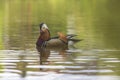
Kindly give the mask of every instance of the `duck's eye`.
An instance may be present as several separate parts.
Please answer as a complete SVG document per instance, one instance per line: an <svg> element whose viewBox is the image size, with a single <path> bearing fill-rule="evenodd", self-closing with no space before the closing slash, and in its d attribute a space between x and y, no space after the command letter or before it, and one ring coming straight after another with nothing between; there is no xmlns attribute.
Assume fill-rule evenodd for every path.
<svg viewBox="0 0 120 80"><path fill-rule="evenodd" d="M42 29L43 30L45 30L47 28L43 26Z"/></svg>

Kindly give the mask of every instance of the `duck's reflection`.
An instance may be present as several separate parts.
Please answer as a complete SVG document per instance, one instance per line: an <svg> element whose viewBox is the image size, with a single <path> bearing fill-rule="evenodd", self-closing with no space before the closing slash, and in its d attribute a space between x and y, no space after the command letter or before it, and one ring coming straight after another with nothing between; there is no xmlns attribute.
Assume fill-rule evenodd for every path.
<svg viewBox="0 0 120 80"><path fill-rule="evenodd" d="M66 57L66 50L67 50L67 48L64 49L61 49L59 48L59 49L54 48L54 49L48 49L48 48L37 48L38 52L39 52L40 65L52 65L54 63L54 61L51 61L47 59L49 58L52 52L55 52L57 54L56 57L57 55L61 55L61 57L64 59ZM40 70L46 70L46 69L42 69L41 67ZM58 54L57 53L58 53Z"/></svg>
<svg viewBox="0 0 120 80"><path fill-rule="evenodd" d="M41 48L40 50L39 48L40 60L40 65L42 65L46 63L48 58L50 55L50 50L48 49Z"/></svg>

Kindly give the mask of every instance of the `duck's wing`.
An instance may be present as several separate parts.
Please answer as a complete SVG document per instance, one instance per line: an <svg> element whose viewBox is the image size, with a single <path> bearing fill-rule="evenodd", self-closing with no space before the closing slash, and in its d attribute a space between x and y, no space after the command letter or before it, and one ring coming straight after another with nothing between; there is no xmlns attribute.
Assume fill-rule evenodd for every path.
<svg viewBox="0 0 120 80"><path fill-rule="evenodd" d="M56 38L52 39L49 39L51 40L47 41L45 45L47 46L45 47L51 50L61 50L69 48L68 47L68 45L66 44L61 40L57 38L55 39Z"/></svg>
<svg viewBox="0 0 120 80"><path fill-rule="evenodd" d="M74 34L68 34L67 33L66 38L68 42L76 43L83 40L84 39L79 39L73 38L78 35ZM51 39L57 39L61 37L61 34L64 35L61 33L57 35L59 35L60 36L51 37Z"/></svg>
<svg viewBox="0 0 120 80"><path fill-rule="evenodd" d="M68 39L72 38L78 35L73 34L69 34L66 36L67 38ZM53 36L55 37L51 37L51 39L56 39L60 37L58 36Z"/></svg>

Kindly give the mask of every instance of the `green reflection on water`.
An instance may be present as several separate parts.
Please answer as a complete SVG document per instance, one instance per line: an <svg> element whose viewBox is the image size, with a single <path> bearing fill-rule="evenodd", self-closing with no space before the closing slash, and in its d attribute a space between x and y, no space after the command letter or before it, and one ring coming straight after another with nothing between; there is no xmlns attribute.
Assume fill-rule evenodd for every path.
<svg viewBox="0 0 120 80"><path fill-rule="evenodd" d="M9 40L9 41L4 40L4 43L8 43L9 46L6 46L6 48L17 47L22 49L27 48L31 48L34 46L36 39L37 38L39 34L39 30L38 26L40 22L44 22L47 23L50 29L52 36L56 35L57 32L62 32L66 34L69 33L74 33L79 35L78 38L81 38L85 40L78 44L77 43L77 47L84 48L84 49L99 48L105 49L106 48L115 49L119 49L119 40L120 42L119 27L120 23L119 22L120 17L119 12L120 14L119 7L119 0L110 1L108 0L103 0L99 1L95 0L88 1L90 0L70 0L68 3L67 0L34 0L7 0L2 0L2 2L0 3L2 7L0 16L2 16L5 20L0 23L5 25L4 26L5 27L0 29L1 30L0 32L4 32L0 35L9 35L7 36ZM0 38L0 42L3 43L1 39ZM0 27L2 27L3 25L0 25ZM4 13L6 14L1 14Z"/></svg>
<svg viewBox="0 0 120 80"><path fill-rule="evenodd" d="M3 49L3 35L2 37L3 33L3 29L2 31L3 27L4 21L3 23L4 17L3 19L4 12L4 8L3 1L1 1L0 10L0 49Z"/></svg>

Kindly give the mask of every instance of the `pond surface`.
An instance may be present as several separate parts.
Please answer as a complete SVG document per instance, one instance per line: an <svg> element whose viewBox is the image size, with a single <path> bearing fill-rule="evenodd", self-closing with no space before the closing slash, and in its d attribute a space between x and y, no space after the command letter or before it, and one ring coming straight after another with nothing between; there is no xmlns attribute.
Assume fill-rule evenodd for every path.
<svg viewBox="0 0 120 80"><path fill-rule="evenodd" d="M0 80L120 80L120 47L119 45L120 37L119 31L120 33L120 15L119 4L120 0L114 0L110 2L109 0L80 0L1 0L0 7L0 15L1 19L0 20ZM72 47L67 50L48 50L46 49L41 53L36 50L36 46L35 44L39 35L39 24L44 21L48 26L52 36L57 35L57 32L61 32L65 34L77 34L76 38L84 40L77 43Z"/></svg>
<svg viewBox="0 0 120 80"><path fill-rule="evenodd" d="M120 61L118 57L115 56L119 55L119 51L109 50L94 50L96 49L91 50L87 50L75 49L76 50L58 51L51 51L49 54L47 50L41 57L37 51L23 50L1 50L0 53L0 66L1 64L0 73L0 79L3 80L44 80L85 80L118 80L120 79L119 74L120 70L119 69L119 65Z"/></svg>

